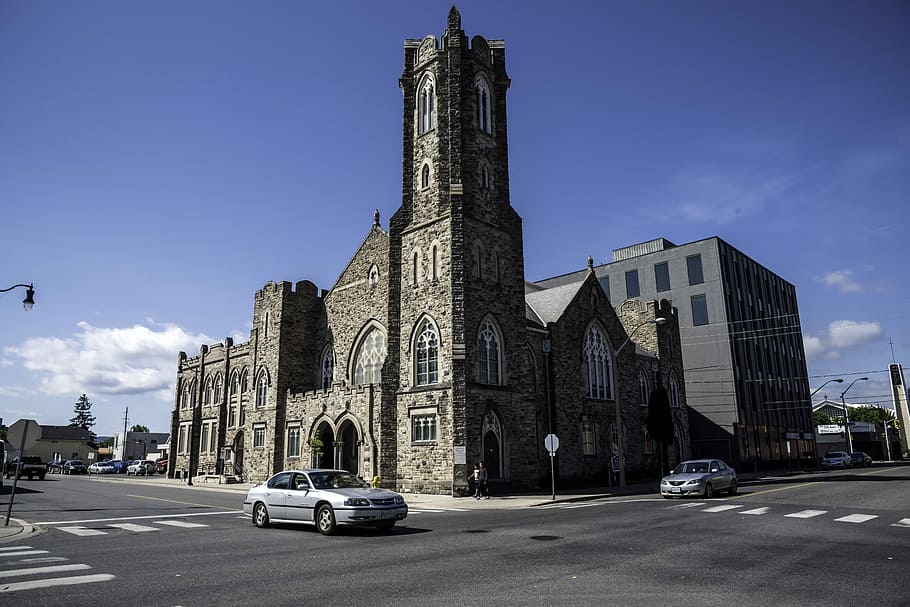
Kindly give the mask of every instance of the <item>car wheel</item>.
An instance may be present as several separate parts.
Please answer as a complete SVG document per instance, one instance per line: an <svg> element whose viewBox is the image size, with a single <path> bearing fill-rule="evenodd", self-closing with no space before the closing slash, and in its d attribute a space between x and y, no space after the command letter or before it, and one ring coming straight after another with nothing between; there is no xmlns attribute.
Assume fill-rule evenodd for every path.
<svg viewBox="0 0 910 607"><path fill-rule="evenodd" d="M322 535L331 535L335 532L336 526L336 520L331 506L327 504L324 504L317 510L316 519L317 528Z"/></svg>
<svg viewBox="0 0 910 607"><path fill-rule="evenodd" d="M254 506L253 515L253 523L260 528L264 528L269 527L270 521L267 509L264 503L259 502Z"/></svg>
<svg viewBox="0 0 910 607"><path fill-rule="evenodd" d="M710 482L706 484L704 491L704 498L709 499L713 498L714 494L714 490L713 486Z"/></svg>
<svg viewBox="0 0 910 607"><path fill-rule="evenodd" d="M737 486L737 480L733 479L731 482L728 492L730 496L736 495L738 487Z"/></svg>

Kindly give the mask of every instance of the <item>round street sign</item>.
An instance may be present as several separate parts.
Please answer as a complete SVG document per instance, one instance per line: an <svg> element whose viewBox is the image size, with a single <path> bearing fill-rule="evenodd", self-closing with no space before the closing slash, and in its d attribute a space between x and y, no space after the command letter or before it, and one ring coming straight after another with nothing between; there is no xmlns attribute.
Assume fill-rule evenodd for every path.
<svg viewBox="0 0 910 607"><path fill-rule="evenodd" d="M7 432L7 441L17 450L25 450L29 449L36 444L41 435L41 430L40 426L35 420L21 419L10 426Z"/></svg>
<svg viewBox="0 0 910 607"><path fill-rule="evenodd" d="M559 446L559 441L558 437L554 434L548 434L545 438L544 443L547 450L552 454L556 452Z"/></svg>

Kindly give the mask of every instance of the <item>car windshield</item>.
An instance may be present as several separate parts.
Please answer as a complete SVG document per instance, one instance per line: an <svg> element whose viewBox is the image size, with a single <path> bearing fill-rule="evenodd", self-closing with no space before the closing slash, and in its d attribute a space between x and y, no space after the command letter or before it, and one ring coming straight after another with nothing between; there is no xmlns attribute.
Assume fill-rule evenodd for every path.
<svg viewBox="0 0 910 607"><path fill-rule="evenodd" d="M330 471L326 472L313 472L309 474L314 487L319 489L340 488L362 488L366 486L364 481L352 474L347 472L339 472Z"/></svg>
<svg viewBox="0 0 910 607"><path fill-rule="evenodd" d="M683 462L674 469L673 474L700 473L708 473L708 462Z"/></svg>

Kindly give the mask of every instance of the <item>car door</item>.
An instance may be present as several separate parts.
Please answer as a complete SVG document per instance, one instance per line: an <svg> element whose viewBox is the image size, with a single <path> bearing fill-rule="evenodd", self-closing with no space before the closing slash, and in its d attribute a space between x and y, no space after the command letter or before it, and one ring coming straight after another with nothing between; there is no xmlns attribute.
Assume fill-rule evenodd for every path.
<svg viewBox="0 0 910 607"><path fill-rule="evenodd" d="M712 480L715 490L725 490L729 488L731 480L730 470L721 461L713 460L710 465Z"/></svg>
<svg viewBox="0 0 910 607"><path fill-rule="evenodd" d="M287 519L286 508L286 500L291 476L292 472L283 472L275 476L269 481L265 490L263 496L267 505L270 518L275 519Z"/></svg>
<svg viewBox="0 0 910 607"><path fill-rule="evenodd" d="M304 473L296 472L292 476L289 488L286 494L286 515L288 519L298 521L306 521L310 522L314 520L313 512L313 508L315 504L315 496L308 478Z"/></svg>

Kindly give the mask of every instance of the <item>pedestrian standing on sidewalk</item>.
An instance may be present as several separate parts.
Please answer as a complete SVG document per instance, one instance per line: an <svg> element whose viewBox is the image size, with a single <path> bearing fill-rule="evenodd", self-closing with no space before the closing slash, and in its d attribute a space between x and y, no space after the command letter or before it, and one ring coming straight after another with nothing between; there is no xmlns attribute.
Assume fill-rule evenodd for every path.
<svg viewBox="0 0 910 607"><path fill-rule="evenodd" d="M483 463L484 462L479 462L475 471L475 482L476 486L475 499L481 499L482 497L489 499L487 480L488 480L488 472Z"/></svg>
<svg viewBox="0 0 910 607"><path fill-rule="evenodd" d="M481 481L481 465L478 461L475 465L472 477L474 488L474 498L479 500L482 496Z"/></svg>

